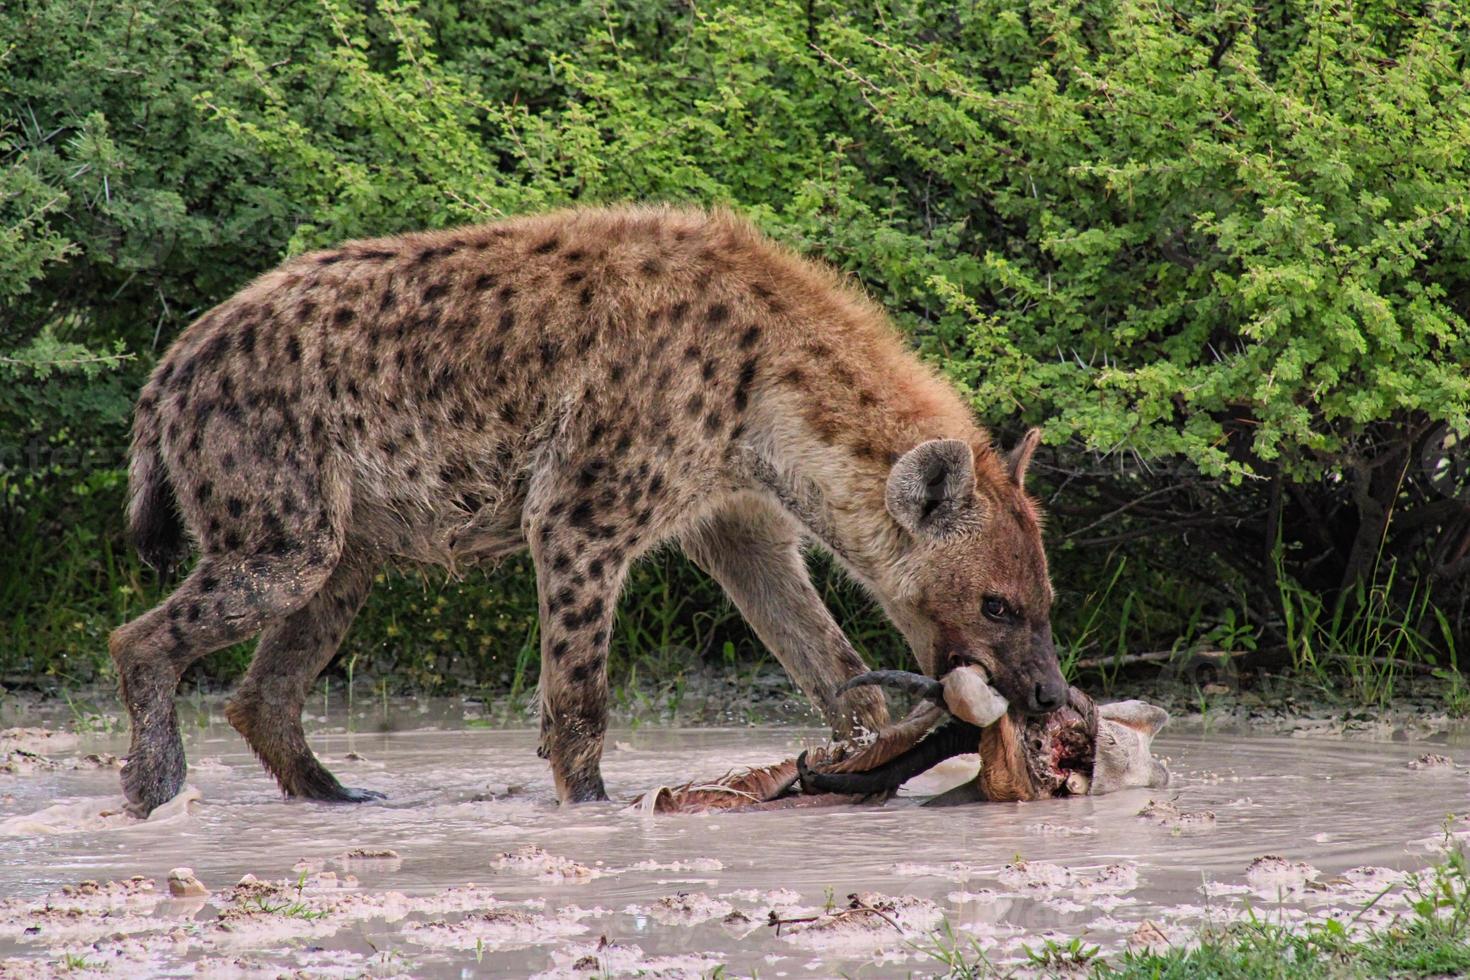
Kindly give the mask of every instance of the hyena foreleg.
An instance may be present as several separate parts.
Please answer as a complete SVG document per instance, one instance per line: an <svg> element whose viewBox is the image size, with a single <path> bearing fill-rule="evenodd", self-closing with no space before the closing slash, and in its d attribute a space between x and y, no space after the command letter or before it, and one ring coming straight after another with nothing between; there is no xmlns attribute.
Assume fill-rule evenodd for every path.
<svg viewBox="0 0 1470 980"><path fill-rule="evenodd" d="M543 510L530 503L524 527L536 570L541 628L541 756L549 760L561 802L576 803L608 799L599 767L608 714L608 689L606 671L611 626L621 585L631 560L628 541L613 537L612 529L589 515L582 520L559 520L550 513L580 515L576 504Z"/></svg>
<svg viewBox="0 0 1470 980"><path fill-rule="evenodd" d="M836 738L845 738L863 730L878 732L889 721L883 699L871 689L861 688L839 697L835 692L840 683L868 669L829 612L812 585L800 549L800 539L793 522L774 506L753 496L744 496L687 532L681 538L686 553L722 586L748 623L831 725Z"/></svg>

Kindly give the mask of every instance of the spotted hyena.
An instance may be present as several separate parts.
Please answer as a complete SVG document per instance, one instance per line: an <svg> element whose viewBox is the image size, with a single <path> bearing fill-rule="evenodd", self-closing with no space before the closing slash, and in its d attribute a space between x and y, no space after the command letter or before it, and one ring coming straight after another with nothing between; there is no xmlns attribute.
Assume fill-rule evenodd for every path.
<svg viewBox="0 0 1470 980"><path fill-rule="evenodd" d="M887 722L881 698L869 688L838 695L836 687L865 668L809 581L800 548L807 537L826 549L877 597L930 676L978 662L1015 706L1043 713L1067 697L1050 639L1050 589L1036 506L1021 487L1035 434L1003 458L956 393L910 353L879 310L826 267L790 253L730 214L656 207L566 211L474 227L355 242L288 260L197 320L171 346L144 387L136 411L130 471L130 524L141 555L160 566L197 549L198 563L167 601L112 633L110 644L133 729L122 785L134 809L145 812L177 793L186 773L172 696L183 669L212 650L261 634L255 656L226 713L289 796L354 801L377 795L342 786L310 752L299 718L310 684L336 651L380 566L393 559L461 567L529 548L536 569L541 625L542 752L564 802L604 799L600 760L607 715L606 657L617 598L632 561L672 539L717 580L839 736Z"/></svg>

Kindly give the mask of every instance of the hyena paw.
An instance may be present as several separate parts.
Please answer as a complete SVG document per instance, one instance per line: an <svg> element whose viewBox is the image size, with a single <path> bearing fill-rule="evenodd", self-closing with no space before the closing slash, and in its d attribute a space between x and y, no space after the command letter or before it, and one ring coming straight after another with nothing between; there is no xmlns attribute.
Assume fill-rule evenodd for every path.
<svg viewBox="0 0 1470 980"><path fill-rule="evenodd" d="M591 779L577 781L563 787L559 795L562 805L570 805L598 802L607 802L609 798L605 790L601 777L597 776Z"/></svg>
<svg viewBox="0 0 1470 980"><path fill-rule="evenodd" d="M128 802L127 810L135 816L146 818L153 810L172 799L183 789L186 772L186 765L181 745L167 745L150 751L147 747L135 744L121 771L122 790Z"/></svg>
<svg viewBox="0 0 1470 980"><path fill-rule="evenodd" d="M282 780L282 785L287 795L293 798L332 803L358 803L386 799L386 794L373 790L342 786L330 772L314 761L302 762L297 770L287 774L287 778Z"/></svg>

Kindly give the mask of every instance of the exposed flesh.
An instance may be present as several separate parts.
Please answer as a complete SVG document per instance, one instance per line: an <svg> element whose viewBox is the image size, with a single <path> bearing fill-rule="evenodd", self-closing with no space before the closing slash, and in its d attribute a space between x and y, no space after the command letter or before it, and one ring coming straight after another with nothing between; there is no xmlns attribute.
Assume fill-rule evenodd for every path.
<svg viewBox="0 0 1470 980"><path fill-rule="evenodd" d="M1012 712L982 733L980 749L983 764L978 778L985 799L998 801L1031 800L1072 793L1068 780L1073 774L1089 777L1093 767L1097 729L1096 711L1091 699L1076 688L1070 688L1068 705L1040 718L1028 718Z"/></svg>

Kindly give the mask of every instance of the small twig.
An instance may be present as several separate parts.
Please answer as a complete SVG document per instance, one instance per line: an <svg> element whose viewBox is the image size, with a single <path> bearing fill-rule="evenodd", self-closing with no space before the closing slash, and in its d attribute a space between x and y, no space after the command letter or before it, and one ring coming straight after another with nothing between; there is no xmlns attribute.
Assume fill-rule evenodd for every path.
<svg viewBox="0 0 1470 980"><path fill-rule="evenodd" d="M1129 500L1115 509L1082 527L1067 533L1068 538L1076 537L1126 512L1145 501L1163 494L1173 492L1181 488L1177 485L1172 483L1155 489Z"/></svg>
<svg viewBox="0 0 1470 980"><path fill-rule="evenodd" d="M858 905L823 915L788 918L782 918L774 909L769 914L768 925L776 927L778 937L781 927L785 925L810 923L825 920L837 920L854 914L865 913L877 915L899 932L903 932L902 927L891 917L882 911L867 905Z"/></svg>
<svg viewBox="0 0 1470 980"><path fill-rule="evenodd" d="M1227 658L1240 655L1221 651L1210 650L1193 652L1169 650L1162 650L1133 654L1127 654L1090 658L1077 661L1075 665L1076 669L1092 669L1141 663L1165 663L1177 657Z"/></svg>
<svg viewBox="0 0 1470 980"><path fill-rule="evenodd" d="M813 42L809 46L823 59L830 63L856 82L859 87L858 95L879 118L886 120L886 115L869 97L865 89L881 96L882 92L878 85L863 76L851 67L833 56Z"/></svg>
<svg viewBox="0 0 1470 980"><path fill-rule="evenodd" d="M819 921L822 916L815 916L788 918L782 918L776 910L772 910L769 915L767 924L776 928L776 935L780 937L780 930L783 925L796 924L801 924Z"/></svg>
<svg viewBox="0 0 1470 980"><path fill-rule="evenodd" d="M870 906L864 905L859 905L842 912L838 914L839 916L858 912L867 912L878 916L890 925L897 931L902 933L903 931L896 921L888 915L880 910Z"/></svg>

